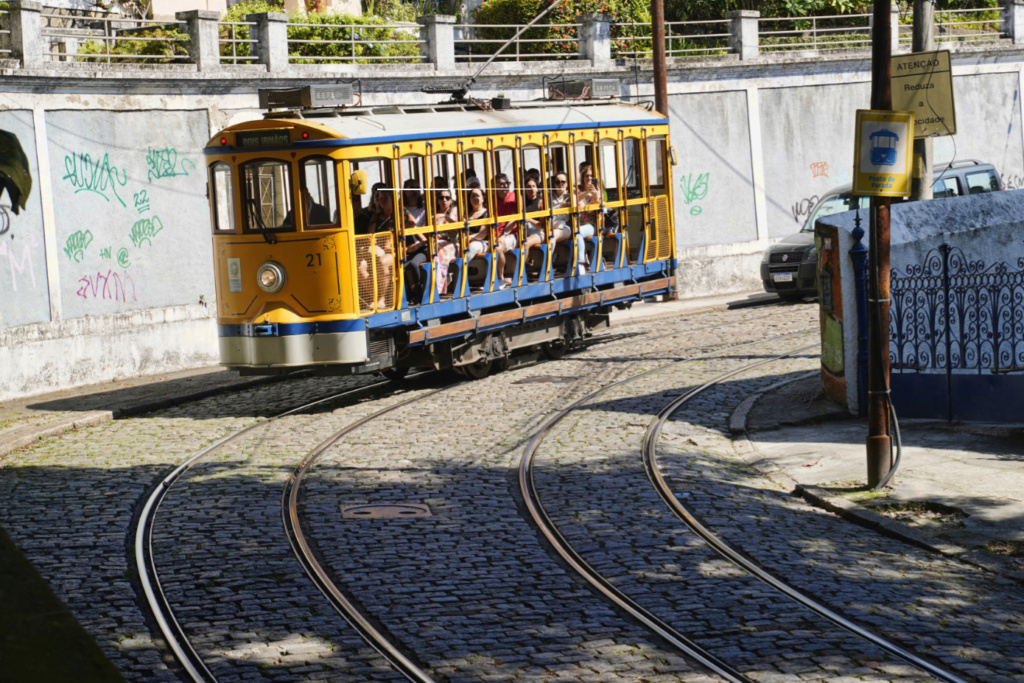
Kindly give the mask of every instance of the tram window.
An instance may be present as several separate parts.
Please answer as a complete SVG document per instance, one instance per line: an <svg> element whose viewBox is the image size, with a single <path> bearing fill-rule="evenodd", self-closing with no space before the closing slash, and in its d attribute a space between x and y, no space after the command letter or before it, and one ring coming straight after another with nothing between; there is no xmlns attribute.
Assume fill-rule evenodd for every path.
<svg viewBox="0 0 1024 683"><path fill-rule="evenodd" d="M575 145L575 157L576 167L574 170L577 174L575 181L577 188L580 181L578 174L579 169L585 164L591 165L596 171L597 167L595 164L594 145L588 142L577 142Z"/></svg>
<svg viewBox="0 0 1024 683"><path fill-rule="evenodd" d="M625 173L625 182L627 199L637 199L643 197L642 180L642 172L640 148L640 141L634 138L625 138L623 145L623 150Z"/></svg>
<svg viewBox="0 0 1024 683"><path fill-rule="evenodd" d="M536 179L539 187L543 181L542 175L540 170L542 166L541 151L539 147L532 146L521 149L520 184L524 186L528 174L533 170L536 174Z"/></svg>
<svg viewBox="0 0 1024 683"><path fill-rule="evenodd" d="M399 165L399 182L402 188L400 203L400 214L404 216L409 213L416 227L425 225L426 221L425 192L426 188L423 157L419 155L409 155L401 158ZM402 226L407 222L403 220Z"/></svg>
<svg viewBox="0 0 1024 683"><path fill-rule="evenodd" d="M455 197L456 155L450 152L440 152L430 155L431 163L430 168L432 196L435 225L439 225L447 223L458 218L458 203L451 201Z"/></svg>
<svg viewBox="0 0 1024 683"><path fill-rule="evenodd" d="M365 171L367 175L367 186L371 188L378 183L383 183L388 188L393 188L390 160L382 158L353 161L351 167L353 171L360 170ZM361 214L363 210L368 210L372 201L372 193L362 196L354 195L352 199L353 205L353 219ZM367 206L362 206L365 200Z"/></svg>
<svg viewBox="0 0 1024 683"><path fill-rule="evenodd" d="M463 189L470 189L475 186L474 179L478 182L480 187L486 188L490 185L486 182L487 174L484 152L475 150L463 153L462 158L463 162L462 169L462 175L460 186Z"/></svg>
<svg viewBox="0 0 1024 683"><path fill-rule="evenodd" d="M338 225L337 175L335 162L328 158L315 158L302 161L303 208L306 227L331 227Z"/></svg>
<svg viewBox="0 0 1024 683"><path fill-rule="evenodd" d="M492 166L495 175L499 173L504 173L509 179L514 181L515 173L515 159L514 150L507 148L498 148L493 151L492 160Z"/></svg>
<svg viewBox="0 0 1024 683"><path fill-rule="evenodd" d="M554 189L553 180L556 174L561 173L569 174L568 149L564 144L553 144L548 147L547 152L547 163L546 176L544 179L545 186L550 190Z"/></svg>
<svg viewBox="0 0 1024 683"><path fill-rule="evenodd" d="M275 160L252 161L242 168L246 209L246 229L250 232L266 229L294 228L292 209L292 171L289 163Z"/></svg>
<svg viewBox="0 0 1024 683"><path fill-rule="evenodd" d="M614 140L605 140L600 143L599 150L599 159L600 163L599 178L604 189L605 200L613 202L619 200L619 189L620 185L617 158L617 146Z"/></svg>
<svg viewBox="0 0 1024 683"><path fill-rule="evenodd" d="M666 194L665 177L665 164L666 152L665 148L666 142L662 137L661 139L648 139L647 152L648 182L650 186L649 196L658 196Z"/></svg>
<svg viewBox="0 0 1024 683"><path fill-rule="evenodd" d="M211 167L210 172L211 176L212 202L214 209L214 229L218 231L235 232L233 197L233 176L231 167L227 164L222 162L216 162Z"/></svg>

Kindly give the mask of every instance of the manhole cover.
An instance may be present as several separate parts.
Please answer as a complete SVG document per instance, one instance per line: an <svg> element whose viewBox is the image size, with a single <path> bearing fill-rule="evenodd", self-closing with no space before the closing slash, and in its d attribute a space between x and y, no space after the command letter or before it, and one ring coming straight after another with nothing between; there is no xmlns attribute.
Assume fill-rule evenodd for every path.
<svg viewBox="0 0 1024 683"><path fill-rule="evenodd" d="M548 375L538 375L513 382L513 384L549 383L569 383L578 378L574 377L552 376Z"/></svg>
<svg viewBox="0 0 1024 683"><path fill-rule="evenodd" d="M418 504L366 504L362 505L343 506L341 510L343 519L394 519L424 517L432 516L430 510L426 505Z"/></svg>

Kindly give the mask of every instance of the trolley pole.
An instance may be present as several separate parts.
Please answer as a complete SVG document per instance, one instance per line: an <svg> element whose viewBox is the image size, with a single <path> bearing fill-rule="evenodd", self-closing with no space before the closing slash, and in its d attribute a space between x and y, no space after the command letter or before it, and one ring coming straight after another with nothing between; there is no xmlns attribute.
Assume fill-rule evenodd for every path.
<svg viewBox="0 0 1024 683"><path fill-rule="evenodd" d="M655 110L666 116L670 116L667 95L666 58L665 51L665 28L663 0L651 0L653 56L653 70L655 101Z"/></svg>
<svg viewBox="0 0 1024 683"><path fill-rule="evenodd" d="M868 434L866 441L868 486L873 488L885 477L891 466L891 441L889 435L889 366L888 359L889 337L888 333L890 280L890 197L872 197L870 216L870 263L868 317L869 346L868 365ZM890 0L874 0L873 11L871 109L876 110L892 110L891 81L891 23Z"/></svg>
<svg viewBox="0 0 1024 683"><path fill-rule="evenodd" d="M933 141L929 138L918 138L913 141L913 170L911 182L911 200L933 199ZM934 0L915 0L913 12L913 36L912 49L913 53L934 51Z"/></svg>

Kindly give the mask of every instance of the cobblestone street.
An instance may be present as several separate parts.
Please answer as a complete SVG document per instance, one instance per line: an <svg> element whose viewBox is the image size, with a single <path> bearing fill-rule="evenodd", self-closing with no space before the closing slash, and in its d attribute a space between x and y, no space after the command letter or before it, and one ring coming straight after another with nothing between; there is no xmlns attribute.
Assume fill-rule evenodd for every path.
<svg viewBox="0 0 1024 683"><path fill-rule="evenodd" d="M135 519L148 492L172 469L235 431L265 422L198 461L171 487L156 516L152 553L171 611L217 681L397 681L406 679L339 615L294 558L282 525L284 483L307 454L339 429L397 405L327 447L306 476L298 500L300 524L331 579L382 633L436 681L715 681L724 680L596 594L550 547L526 513L517 475L526 442L549 416L598 389L632 377L572 412L545 435L538 449L535 476L538 495L565 540L613 586L753 681L933 681L928 674L802 607L714 553L665 506L646 478L640 444L653 418L670 400L728 371L810 346L714 385L671 416L660 436L656 463L679 501L725 542L842 615L961 677L986 683L1024 680L1024 592L1018 582L864 529L796 499L751 467L730 432L730 420L745 399L785 380L797 379L818 368L818 306L806 304L732 310L721 308L623 321L561 359L530 364L471 382L433 373L384 384L378 377L308 378L256 384L143 415L93 424L0 456L0 523L129 681L185 680L141 596L134 563ZM357 505L423 506L414 518L357 518L345 512ZM268 419L313 399L361 387L358 391L293 415Z"/></svg>

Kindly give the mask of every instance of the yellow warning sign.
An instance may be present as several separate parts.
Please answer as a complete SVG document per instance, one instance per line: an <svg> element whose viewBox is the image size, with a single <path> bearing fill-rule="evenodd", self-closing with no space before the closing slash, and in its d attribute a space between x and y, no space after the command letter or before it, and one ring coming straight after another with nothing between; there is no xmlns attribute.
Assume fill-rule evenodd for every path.
<svg viewBox="0 0 1024 683"><path fill-rule="evenodd" d="M951 70L950 54L948 50L934 52L893 55L891 59L891 81L892 103L894 110L910 111L914 113L914 137L919 138L956 134L956 123Z"/></svg>
<svg viewBox="0 0 1024 683"><path fill-rule="evenodd" d="M863 196L909 197L914 123L914 114L908 111L887 111L857 110L852 194Z"/></svg>

